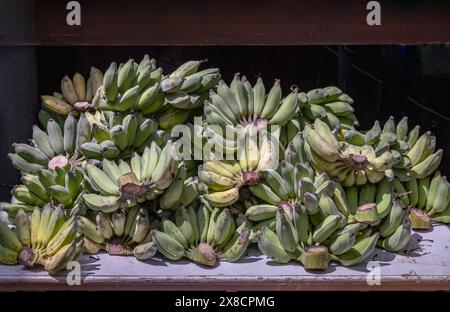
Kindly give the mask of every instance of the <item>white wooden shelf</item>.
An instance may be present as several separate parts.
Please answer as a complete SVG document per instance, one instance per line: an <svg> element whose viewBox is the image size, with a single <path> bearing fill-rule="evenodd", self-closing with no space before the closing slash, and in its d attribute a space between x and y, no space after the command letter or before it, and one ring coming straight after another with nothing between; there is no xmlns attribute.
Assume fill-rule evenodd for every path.
<svg viewBox="0 0 450 312"><path fill-rule="evenodd" d="M224 290L228 291L247 290L450 290L450 228L444 225L436 225L432 232L415 232L410 242L409 252L401 254L394 254L377 249L366 262L354 267L346 268L334 263L325 271L305 271L303 267L295 262L285 265L274 263L258 253L255 248L251 248L246 257L237 263L220 262L215 268L206 268L187 261L171 262L164 262L159 259L141 262L132 257L121 257L102 254L94 257L83 256L81 260L82 280L80 286L69 286L66 282L66 273L62 272L54 276L49 276L46 272L35 269L25 269L21 266L10 266L0 265L0 291L37 290ZM367 284L367 264L369 260L380 261L381 285L371 286Z"/></svg>

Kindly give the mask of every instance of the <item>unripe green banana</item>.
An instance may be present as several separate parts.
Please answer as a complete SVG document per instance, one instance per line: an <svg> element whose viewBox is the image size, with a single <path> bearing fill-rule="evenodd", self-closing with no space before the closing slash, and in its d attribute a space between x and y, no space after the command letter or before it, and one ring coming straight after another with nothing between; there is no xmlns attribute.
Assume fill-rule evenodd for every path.
<svg viewBox="0 0 450 312"><path fill-rule="evenodd" d="M421 126L417 125L408 133L406 140L407 144L412 147L416 142L419 137L420 127Z"/></svg>
<svg viewBox="0 0 450 312"><path fill-rule="evenodd" d="M321 211L321 207L319 204L319 200L314 194L309 192L305 192L304 195L304 205L309 215L313 215L316 214Z"/></svg>
<svg viewBox="0 0 450 312"><path fill-rule="evenodd" d="M101 159L102 157L102 150L100 144L98 144L94 142L86 142L81 145L80 148L81 151L84 156L89 158L92 159Z"/></svg>
<svg viewBox="0 0 450 312"><path fill-rule="evenodd" d="M70 207L72 204L74 200L69 192L64 186L58 185L53 185L48 188L48 191L51 196L53 200L65 206L66 207Z"/></svg>
<svg viewBox="0 0 450 312"><path fill-rule="evenodd" d="M236 202L239 198L239 191L237 187L235 187L228 190L206 194L204 195L205 199L209 201L213 206L218 207L226 207L231 205Z"/></svg>
<svg viewBox="0 0 450 312"><path fill-rule="evenodd" d="M385 218L389 213L391 209L392 205L393 197L393 193L391 184L387 179L383 179L377 188L376 200L377 210L378 214L381 219Z"/></svg>
<svg viewBox="0 0 450 312"><path fill-rule="evenodd" d="M257 222L265 220L274 218L276 215L278 208L277 206L265 204L261 204L259 205L255 205L251 207L246 210L246 216L249 220Z"/></svg>
<svg viewBox="0 0 450 312"><path fill-rule="evenodd" d="M370 183L366 184L361 188L361 190L359 196L359 206L369 203L374 203L376 199L376 193L377 189L375 185Z"/></svg>
<svg viewBox="0 0 450 312"><path fill-rule="evenodd" d="M276 219L276 233L281 244L286 251L291 252L295 252L297 248L297 245L299 241L297 232L292 222L286 214L282 208L279 208L277 212Z"/></svg>
<svg viewBox="0 0 450 312"><path fill-rule="evenodd" d="M298 241L303 242L301 243L306 244L309 238L311 229L310 230L309 217L306 208L300 204L299 204L294 207L293 214L293 222L296 232L297 230Z"/></svg>
<svg viewBox="0 0 450 312"><path fill-rule="evenodd" d="M111 216L102 212L98 212L96 216L96 223L102 236L107 240L108 240L113 236L114 232L111 221Z"/></svg>
<svg viewBox="0 0 450 312"><path fill-rule="evenodd" d="M195 242L195 233L194 224L192 220L185 207L178 207L175 213L175 222L178 228L182 233L185 238L188 245L188 246L192 246Z"/></svg>
<svg viewBox="0 0 450 312"><path fill-rule="evenodd" d="M272 205L277 205L282 201L280 197L268 186L264 184L259 184L257 185L253 185L249 187L250 192L257 197L261 199L265 202Z"/></svg>
<svg viewBox="0 0 450 312"><path fill-rule="evenodd" d="M101 231L97 225L87 218L83 216L77 216L77 224L80 229L86 237L97 243L101 244L103 243L105 239L102 235Z"/></svg>
<svg viewBox="0 0 450 312"><path fill-rule="evenodd" d="M56 254L62 247L68 244L75 238L77 231L77 225L75 219L70 219L64 223L59 230L53 237L49 242L46 249L46 253L48 256L52 256ZM33 219L32 221L32 229L33 227Z"/></svg>
<svg viewBox="0 0 450 312"><path fill-rule="evenodd" d="M88 164L86 167L87 174L89 175L90 181L95 187L103 195L116 195L116 196L120 195L120 191L118 185L117 187L116 181L112 181L105 172L93 165Z"/></svg>
<svg viewBox="0 0 450 312"><path fill-rule="evenodd" d="M14 265L12 264L17 264L18 258L18 252L15 251L3 246L3 245L0 244L0 263L5 264L9 264Z"/></svg>
<svg viewBox="0 0 450 312"><path fill-rule="evenodd" d="M0 220L0 244L5 248L7 248L13 251L18 252L22 249L22 244L19 239L16 233L10 229L8 225L4 222Z"/></svg>
<svg viewBox="0 0 450 312"><path fill-rule="evenodd" d="M329 247L330 252L335 255L340 255L348 251L354 244L356 240L356 234L351 232L343 232L335 237L330 244Z"/></svg>
<svg viewBox="0 0 450 312"><path fill-rule="evenodd" d="M248 228L244 227L240 234L237 230L233 236L230 240L225 249L219 256L219 257L228 261L229 262L234 262L239 260L243 255L247 249L250 242L250 231Z"/></svg>
<svg viewBox="0 0 450 312"><path fill-rule="evenodd" d="M15 217L15 222L14 222L16 229L17 236L23 246L31 247L31 223L26 213L23 209L19 209L19 210Z"/></svg>
<svg viewBox="0 0 450 312"><path fill-rule="evenodd" d="M273 169L268 169L264 174L264 178L267 183L276 194L283 200L288 200L289 198L288 187L287 183L279 173Z"/></svg>
<svg viewBox="0 0 450 312"><path fill-rule="evenodd" d="M111 140L111 134L108 128L103 125L99 123L94 123L92 126L92 134L97 141L97 143L102 143L102 142L107 140Z"/></svg>
<svg viewBox="0 0 450 312"><path fill-rule="evenodd" d="M284 249L276 234L267 227L263 227L260 234L257 235L258 247L261 252L274 261L280 263L285 263L289 262L293 257L287 253Z"/></svg>
<svg viewBox="0 0 450 312"><path fill-rule="evenodd" d="M225 208L218 214L216 219L214 223L213 240L214 244L216 245L220 245L224 243L229 237L228 238L229 233L228 230L230 226L230 223L234 222L231 216L230 212L228 208Z"/></svg>
<svg viewBox="0 0 450 312"><path fill-rule="evenodd" d="M450 223L450 203L445 210L440 213L437 214L430 219L434 222Z"/></svg>
<svg viewBox="0 0 450 312"><path fill-rule="evenodd" d="M342 216L340 215L329 215L325 217L325 218L316 228L313 234L312 240L317 243L322 243L332 235L334 231L338 229Z"/></svg>
<svg viewBox="0 0 450 312"><path fill-rule="evenodd" d="M36 175L27 174L23 174L21 178L21 180L24 184L28 190L29 190L34 194L41 199L45 201L49 201L50 199L46 188L40 181L38 176Z"/></svg>
<svg viewBox="0 0 450 312"><path fill-rule="evenodd" d="M437 171L432 178L430 183L428 195L426 203L425 210L427 212L431 210L433 206L433 204L436 198L437 190L440 184L442 177L440 171Z"/></svg>
<svg viewBox="0 0 450 312"><path fill-rule="evenodd" d="M409 194L409 198L410 204L412 207L416 207L418 203L419 197L419 193L418 186L416 178L412 177L409 181L406 182L406 190L407 190Z"/></svg>
<svg viewBox="0 0 450 312"><path fill-rule="evenodd" d="M103 79L103 86L106 98L111 102L115 101L118 95L118 84L117 79L118 81L117 65L114 61L109 67L105 73Z"/></svg>
<svg viewBox="0 0 450 312"><path fill-rule="evenodd" d="M434 172L436 171L440 164L442 159L443 151L444 150L440 149L438 151L433 154L430 155L421 162L412 167L411 170L414 175L417 179L421 179L426 177L430 175Z"/></svg>
<svg viewBox="0 0 450 312"><path fill-rule="evenodd" d="M394 199L393 201L392 208L391 208L389 213L386 218L381 225L379 229L379 232L382 237L387 237L391 235L398 227L402 222L404 213L404 211L403 207L401 203L398 199Z"/></svg>
<svg viewBox="0 0 450 312"><path fill-rule="evenodd" d="M17 185L12 191L12 195L19 201L26 204L31 205L41 206L41 205L45 204L45 201L34 194L23 185Z"/></svg>
<svg viewBox="0 0 450 312"><path fill-rule="evenodd" d="M351 249L344 253L338 256L333 256L332 258L340 262L344 266L353 266L360 263L366 259L374 250L376 246L379 236L378 232L368 237L362 237L358 239Z"/></svg>
<svg viewBox="0 0 450 312"><path fill-rule="evenodd" d="M344 189L340 183L336 183L333 196L333 199L339 211L346 217L351 213L349 203L347 199L347 195Z"/></svg>
<svg viewBox="0 0 450 312"><path fill-rule="evenodd" d="M15 143L13 144L14 152L19 156L25 161L35 164L43 166L47 166L49 159L47 155L43 153L40 149L31 146L27 144L19 144Z"/></svg>
<svg viewBox="0 0 450 312"><path fill-rule="evenodd" d="M427 178L417 180L418 188L418 198L417 207L421 209L425 209L427 204L429 190L430 186L430 182L431 178L429 177L425 177Z"/></svg>
<svg viewBox="0 0 450 312"><path fill-rule="evenodd" d="M335 162L339 157L337 150L331 145L314 130L310 126L306 126L303 131L303 135L305 139L314 151L321 157L325 160L331 162Z"/></svg>
<svg viewBox="0 0 450 312"><path fill-rule="evenodd" d="M179 260L184 256L185 252L185 248L176 240L167 234L163 232L157 231L152 231L153 239L156 243L158 247L158 251L170 260L175 261Z"/></svg>
<svg viewBox="0 0 450 312"><path fill-rule="evenodd" d="M325 194L322 194L319 199L319 204L321 213L324 217L332 215L341 215L335 203L331 197Z"/></svg>
<svg viewBox="0 0 450 312"><path fill-rule="evenodd" d="M447 179L444 175L444 177L442 177L440 182L436 190L436 194L431 209L427 211L428 216L429 215L433 215L437 213L439 213L445 210L449 203L450 199L450 186L448 182L447 183Z"/></svg>
<svg viewBox="0 0 450 312"><path fill-rule="evenodd" d="M55 254L48 259L45 264L45 270L49 272L50 273L54 273L61 270L65 269L68 262L72 261L76 254L77 250L77 243L78 242L74 241L72 243L68 244L63 247Z"/></svg>
<svg viewBox="0 0 450 312"><path fill-rule="evenodd" d="M147 242L149 243L144 243L137 246L133 249L133 255L139 260L147 260L153 257L157 252L157 243L153 242Z"/></svg>
<svg viewBox="0 0 450 312"><path fill-rule="evenodd" d="M402 203L406 206L409 206L409 198L406 190L402 183L397 179L393 179L392 182L393 191L397 194L397 196L401 198Z"/></svg>
<svg viewBox="0 0 450 312"><path fill-rule="evenodd" d="M415 143L407 153L406 156L410 159L413 166L419 163L426 149L428 144L430 144L431 139L432 135L430 131L424 133Z"/></svg>
<svg viewBox="0 0 450 312"><path fill-rule="evenodd" d="M184 249L188 249L189 245L187 239L181 231L177 226L176 224L171 221L167 219L162 221L162 231L167 234L172 238L182 245Z"/></svg>
<svg viewBox="0 0 450 312"><path fill-rule="evenodd" d="M412 235L411 230L411 226L409 218L405 217L403 221L395 230L391 235L380 242L380 246L388 251L397 252L404 249L409 242L411 235Z"/></svg>
<svg viewBox="0 0 450 312"><path fill-rule="evenodd" d="M91 209L95 211L101 211L107 213L113 212L117 210L119 207L119 197L117 196L104 196L91 193L93 194L83 194L83 199L85 204Z"/></svg>
<svg viewBox="0 0 450 312"><path fill-rule="evenodd" d="M114 212L113 212L111 216L111 221L113 230L115 235L119 237L121 237L124 233L125 226L126 220L126 215L124 211L122 210L118 210Z"/></svg>

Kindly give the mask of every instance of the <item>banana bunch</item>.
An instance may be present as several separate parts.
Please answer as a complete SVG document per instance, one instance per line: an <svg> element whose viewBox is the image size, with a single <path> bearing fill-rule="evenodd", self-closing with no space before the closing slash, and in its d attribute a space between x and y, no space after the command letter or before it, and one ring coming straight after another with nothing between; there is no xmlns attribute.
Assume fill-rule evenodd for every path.
<svg viewBox="0 0 450 312"><path fill-rule="evenodd" d="M308 163L298 163L294 165L284 160L277 169L269 169L264 172L261 183L247 187L251 194L261 202L247 208L245 213L247 218L251 221L256 222L264 222L264 224L269 224L276 220L277 211L281 208L289 212L295 207L301 205L299 212L307 212L307 216L302 216L307 225L308 215L318 215L319 218L333 214L341 215L343 223L349 214L348 204L345 198L336 198L335 194L344 192L341 185L330 179L326 172L317 176Z"/></svg>
<svg viewBox="0 0 450 312"><path fill-rule="evenodd" d="M298 109L297 98L298 89L293 87L293 91L283 99L279 80L275 80L274 84L267 94L262 78L258 78L256 83L253 87L244 75L241 79L239 74L236 74L229 87L222 79L217 86L217 92L211 90L209 100L205 101L204 112L208 125L215 125L224 127L229 126L234 127L238 125L244 126L251 125L257 128L272 125L284 125L296 114Z"/></svg>
<svg viewBox="0 0 450 312"><path fill-rule="evenodd" d="M407 190L409 198L409 203L412 208L409 215L411 223L412 229L429 229L431 226L431 221L437 222L450 223L450 185L446 177L441 175L440 171L436 171L435 175L420 179L411 178L406 184L405 189Z"/></svg>
<svg viewBox="0 0 450 312"><path fill-rule="evenodd" d="M355 223L344 225L342 221L342 216L338 214L329 215L312 222L308 221L308 214L303 205L299 204L287 211L283 208L277 208L275 231L271 230L268 226L263 226L256 236L259 250L273 261L280 263L286 263L292 260L297 260L307 269L326 269L331 260L335 260L346 266L352 266L361 263L374 251L380 234L374 232L363 223ZM316 219L310 215L311 219Z"/></svg>
<svg viewBox="0 0 450 312"><path fill-rule="evenodd" d="M399 178L403 183L407 181L413 176L418 179L424 178L432 174L438 167L441 161L443 152L441 149L436 151L436 138L429 131L420 136L420 126L416 125L413 129L408 130L408 118L404 117L396 124L392 115L381 128L380 123L376 121L370 130L363 133L356 130L350 130L342 129L338 135L338 139L357 146L362 146L369 145L373 147L376 156L387 155L385 158L390 159L389 152L392 156L392 168L387 169L386 176Z"/></svg>
<svg viewBox="0 0 450 312"><path fill-rule="evenodd" d="M301 111L300 116L298 119L301 129L303 129L305 125L312 125L316 119L321 119L332 129L346 129L350 130L359 125L358 121L354 113L354 108L352 107L353 99L346 94L345 94L338 88L334 86L327 87L310 90L306 93L298 93L298 101Z"/></svg>
<svg viewBox="0 0 450 312"><path fill-rule="evenodd" d="M54 170L57 168L69 169L80 164L80 155L82 151L81 146L85 143L91 141L91 126L83 113L78 120L70 113L61 127L54 119L48 119L45 123L47 131L40 129L37 125L33 126L32 140L30 144L18 143L13 143L14 153L7 154L14 167L22 172L36 174L42 169Z"/></svg>
<svg viewBox="0 0 450 312"><path fill-rule="evenodd" d="M66 265L71 261L76 260L83 252L84 245L82 236L79 234L75 218L65 219L63 207L47 204L42 209L38 208L34 209L30 219L24 210L20 208L15 218L15 230L10 229L8 225L0 220L0 262L6 264L13 264L20 263L28 267L32 267L36 264L44 266L46 271L53 273L66 269Z"/></svg>
<svg viewBox="0 0 450 312"><path fill-rule="evenodd" d="M56 205L62 205L65 209L70 210L70 214L81 213L82 211L81 197L85 189L84 178L84 174L81 169L77 168L71 171L67 171L60 168L54 170L40 169L36 175L24 173L21 177L22 184L14 187L11 193L13 197L12 203L3 205L3 211L7 212L9 216L14 217L20 209L30 213L34 211L35 208L44 206L47 202Z"/></svg>
<svg viewBox="0 0 450 312"><path fill-rule="evenodd" d="M110 159L124 158L131 155L134 150L143 151L144 147L148 145L156 139L158 126L157 122L149 118L145 118L139 113L128 114L109 112L104 112L96 111L95 114L85 113L86 117L90 124L92 131L92 136L93 140L82 144L80 148L84 156L90 159L101 159L105 158Z"/></svg>
<svg viewBox="0 0 450 312"><path fill-rule="evenodd" d="M394 200L391 209L389 213L380 225L378 229L379 233L382 238L378 243L378 246L388 251L394 252L398 252L405 249L409 242L412 235L411 221L410 221L408 209L405 209L400 200Z"/></svg>
<svg viewBox="0 0 450 312"><path fill-rule="evenodd" d="M395 158L389 150L378 156L377 156L372 146L366 144L362 146L355 145L345 142L339 142L335 133L332 132L327 124L319 119L316 119L313 127L306 125L302 133L304 139L302 145L308 161L319 172L325 172L332 177L341 182L344 187L350 187L354 185L363 185L367 183L377 183L382 180L385 175L385 171L391 168Z"/></svg>
<svg viewBox="0 0 450 312"><path fill-rule="evenodd" d="M156 68L156 61L145 55L139 64L131 59L117 68L117 64L113 62L105 73L102 87L98 91L94 100L95 108L106 111L139 111L144 115L159 113L168 105L182 110L165 111L159 121L161 128L170 129L177 121L179 125L185 122L190 115L189 110L201 107L208 95L208 91L215 86L220 78L219 70L215 68L206 69L198 72L199 66L206 61L187 61L168 76L164 76L161 68Z"/></svg>
<svg viewBox="0 0 450 312"><path fill-rule="evenodd" d="M164 104L164 97L160 85L163 77L162 68L156 68L156 61L145 55L138 65L133 59L129 59L126 63L120 64L118 69L115 62L111 63L104 75L103 80L102 87L98 89L93 102L94 106L98 109L106 111L116 111L123 112L127 111L138 110L145 114L150 114L159 110Z"/></svg>
<svg viewBox="0 0 450 312"><path fill-rule="evenodd" d="M148 210L137 205L126 210L120 209L111 213L96 212L91 218L82 216L76 216L76 222L84 237L85 252L91 254L97 253L101 250L105 250L112 255L130 255L134 254L138 259L143 260L153 257L156 252L156 246L151 241L150 230L158 228L160 222L159 218L149 214Z"/></svg>
<svg viewBox="0 0 450 312"><path fill-rule="evenodd" d="M215 151L224 154L231 154L236 153L242 142L248 141L248 136L253 137L264 131L269 132L278 138L279 128L284 125L297 114L298 109L298 102L297 98L298 90L295 86L290 94L283 98L279 80L275 80L274 84L267 94L262 78L258 78L256 83L253 87L246 78L236 74L229 87L224 81L220 81L217 87L217 91L211 90L209 99L205 101L204 112L206 119L204 134L208 141L208 144L214 146Z"/></svg>
<svg viewBox="0 0 450 312"><path fill-rule="evenodd" d="M79 111L84 112L88 110L92 107L92 103L94 96L99 88L101 87L103 80L103 75L101 71L95 67L91 67L90 72L90 77L86 80L79 72L75 73L72 79L66 75L63 78L61 82L61 92L53 92L53 95L42 95L41 98L43 110L51 113L55 113L61 115L67 115L70 113L77 115Z"/></svg>
<svg viewBox="0 0 450 312"><path fill-rule="evenodd" d="M163 194L166 190L175 193L173 183L180 187L184 188L183 182L186 177L186 169L182 162L175 159L175 152L173 144L170 140L161 151L160 147L153 141L150 146L145 147L144 152L140 155L134 152L129 162L120 159L117 163L103 158L101 169L92 164L87 164L85 169L87 174L87 180L95 192L83 195L84 202L90 209L107 213L113 212L121 208L125 208L132 207L147 200L153 200Z"/></svg>
<svg viewBox="0 0 450 312"><path fill-rule="evenodd" d="M226 207L238 201L240 196L240 189L247 186L256 185L260 182L260 173L278 166L278 148L274 142L265 138L259 148L254 140L249 140L238 152L238 160L221 160L213 159L206 161L203 165L199 166L198 175L202 183L204 193L203 197L214 207Z"/></svg>
<svg viewBox="0 0 450 312"><path fill-rule="evenodd" d="M211 208L207 203L204 205L199 205L196 209L192 204L187 208L181 207L176 210L172 220L168 218L164 219L161 224L161 231L152 231L152 239L156 244L159 252L169 260L176 261L185 257L197 263L208 266L214 266L218 258L231 262L239 260L245 252L250 242L249 237L251 225L247 220L235 220L228 208Z"/></svg>
<svg viewBox="0 0 450 312"><path fill-rule="evenodd" d="M197 109L203 107L204 103L209 97L209 91L215 89L221 77L218 68L209 68L204 70L198 71L200 65L207 61L201 60L199 61L188 61L180 66L168 76L163 79L161 86L165 96L165 100L164 104L170 104L158 115L159 127L164 130L171 130L175 125L184 124L192 115L192 111Z"/></svg>

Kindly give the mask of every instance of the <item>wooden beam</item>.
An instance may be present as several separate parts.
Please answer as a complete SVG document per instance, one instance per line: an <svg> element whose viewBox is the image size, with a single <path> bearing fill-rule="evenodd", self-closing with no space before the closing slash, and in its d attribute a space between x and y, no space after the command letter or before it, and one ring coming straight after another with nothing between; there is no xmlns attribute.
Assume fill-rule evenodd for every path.
<svg viewBox="0 0 450 312"><path fill-rule="evenodd" d="M368 26L366 22L367 11L366 7L367 1L354 0L342 1L322 1L274 0L252 1L229 0L220 2L203 0L193 1L169 0L161 1L156 4L151 1L120 1L116 0L102 1L79 1L81 5L81 26L68 26L66 22L66 1L50 0L34 1L33 28L33 40L30 42L21 38L6 38L12 44L62 45L265 45L349 44L403 44L450 43L450 2L439 0L423 0L396 2L381 1L381 26Z"/></svg>

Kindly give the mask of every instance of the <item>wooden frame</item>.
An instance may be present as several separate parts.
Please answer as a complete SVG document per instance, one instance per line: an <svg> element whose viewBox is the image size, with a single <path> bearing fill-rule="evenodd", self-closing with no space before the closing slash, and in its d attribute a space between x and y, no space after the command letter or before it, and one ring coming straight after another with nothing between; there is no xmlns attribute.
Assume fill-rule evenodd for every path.
<svg viewBox="0 0 450 312"><path fill-rule="evenodd" d="M5 45L211 45L291 45L344 44L403 44L450 43L450 18L450 2L441 0L391 1L381 1L381 26L367 26L366 17L369 12L366 8L368 1L353 0L345 1L305 1L289 0L241 1L237 0L221 1L188 1L174 0L158 1L94 1L80 0L81 8L81 26L68 26L66 22L66 5L68 1L48 0L13 0L22 11L19 16L24 19L31 19L30 29L20 31L11 26L0 38L0 44ZM15 23L16 15L5 14L6 24Z"/></svg>

